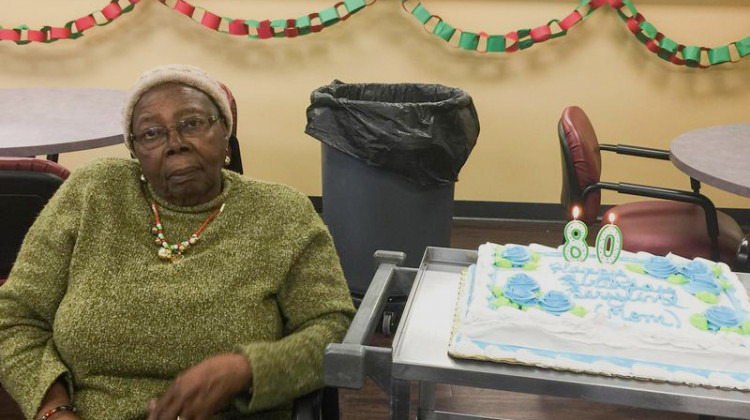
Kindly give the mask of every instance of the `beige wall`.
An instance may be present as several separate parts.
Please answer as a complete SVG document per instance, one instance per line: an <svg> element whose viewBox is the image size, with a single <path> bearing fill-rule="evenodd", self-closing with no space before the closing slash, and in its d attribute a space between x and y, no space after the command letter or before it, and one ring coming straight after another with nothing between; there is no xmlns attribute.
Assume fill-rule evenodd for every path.
<svg viewBox="0 0 750 420"><path fill-rule="evenodd" d="M567 36L512 54L481 55L452 49L436 37L426 34L396 0L383 0L324 32L290 40L276 39L261 42L214 33L151 0L142 0L136 10L105 27L91 29L80 40L44 45L17 46L7 42L0 43L0 87L47 86L77 86L125 89L144 70L162 63L183 62L201 66L231 87L239 103L239 133L247 175L289 183L309 195L320 195L320 166L319 143L304 134L305 114L311 90L336 78L349 82L432 82L463 88L474 97L482 128L480 138L457 183L457 200L558 202L560 183L560 165L555 126L563 107L574 103L583 107L591 118L602 142L621 142L666 149L676 135L697 127L750 121L750 59L705 70L681 68L658 59L634 39L612 10L605 8L572 29ZM684 44L721 45L750 35L750 4L740 0L635 0L640 11L665 34ZM577 0L423 0L425 7L459 27L496 33L540 25L551 19L567 16ZM59 25L106 5L105 0L3 0L0 4L0 24L6 27L24 23L36 28L45 24ZM332 5L332 0L194 0L221 15L256 19L297 17ZM665 161L648 162L621 156L605 156L603 179L688 188L688 178ZM127 156L123 145L63 155L60 163L75 169L95 156ZM721 207L750 207L749 200L706 187L707 194ZM622 197L605 195L605 202L621 202Z"/></svg>

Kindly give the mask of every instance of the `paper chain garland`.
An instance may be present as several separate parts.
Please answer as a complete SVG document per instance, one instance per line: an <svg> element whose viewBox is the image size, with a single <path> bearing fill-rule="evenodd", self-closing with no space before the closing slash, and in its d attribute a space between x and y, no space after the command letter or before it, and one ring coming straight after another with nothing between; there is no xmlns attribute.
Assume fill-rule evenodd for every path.
<svg viewBox="0 0 750 420"><path fill-rule="evenodd" d="M203 26L216 31L233 35L242 35L254 39L264 39L276 37L292 38L301 35L317 32L338 22L346 20L353 14L372 4L377 0L344 0L317 13L312 13L296 19L263 20L263 21L236 19L221 17L203 8L194 6L183 0L156 0L166 6L190 18ZM10 29L3 29L0 25L0 41L14 41L18 46L34 42L50 43L62 39L76 39L82 36L83 32L94 26L106 25L134 8L142 0L110 0L109 4L101 10L90 13L83 17L68 22L62 27L45 26L39 30L33 30L24 24Z"/></svg>
<svg viewBox="0 0 750 420"><path fill-rule="evenodd" d="M659 57L674 64L702 68L729 62L736 62L750 54L750 36L729 44L713 48L698 46L687 46L677 43L660 32L640 14L630 0L584 0L567 16L561 20L553 19L546 24L532 29L522 29L502 35L489 35L484 32L475 33L456 29L438 16L432 14L419 3L408 9L407 4L413 0L401 0L403 8L417 18L424 26L427 31L441 38L459 49L482 52L512 52L528 48L538 43L565 35L571 27L590 16L598 8L606 4L615 10L638 40Z"/></svg>
<svg viewBox="0 0 750 420"><path fill-rule="evenodd" d="M94 26L103 26L108 24L124 14L130 12L140 0L112 0L106 7L100 10L89 14L83 17L70 21L61 27L57 27L45 26L38 30L32 30L28 26L24 25L17 26L12 29L3 29L0 25L0 41L6 40L13 41L20 46L32 42L41 42L48 43L56 41L60 39L76 39L83 35L84 31ZM126 5L124 8L122 4Z"/></svg>
<svg viewBox="0 0 750 420"><path fill-rule="evenodd" d="M726 45L711 48L702 46L680 44L660 32L638 12L631 0L582 0L572 12L561 20L553 19L546 24L532 29L521 29L501 35L490 35L484 32L471 32L457 29L438 16L432 14L417 0L399 0L403 8L421 22L426 31L442 39L455 48L483 53L494 52L512 52L525 49L542 42L566 35L568 30L579 22L586 19L601 6L608 5L615 10L639 42L662 59L677 65L685 65L689 67L704 68L728 62L736 62L750 54L750 36ZM375 3L376 0L345 0L321 11L293 19L264 20L260 21L228 18L219 16L203 8L194 6L184 0L156 0L166 6L188 17L205 27L225 34L245 36L252 39L289 38L318 32L338 22L346 20L352 15ZM83 32L95 26L104 26L132 10L142 0L111 0L106 7L58 27L46 26L36 30L23 25L8 29L0 28L0 41L12 41L19 45L35 42L51 43L60 39L76 39L82 36Z"/></svg>

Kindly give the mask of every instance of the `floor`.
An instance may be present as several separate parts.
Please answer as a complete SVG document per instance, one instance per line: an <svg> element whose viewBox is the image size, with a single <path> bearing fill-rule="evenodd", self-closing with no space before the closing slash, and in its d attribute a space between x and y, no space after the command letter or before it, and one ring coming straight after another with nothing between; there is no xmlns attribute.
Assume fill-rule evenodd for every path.
<svg viewBox="0 0 750 420"><path fill-rule="evenodd" d="M539 396L470 388L459 386L437 385L436 390L436 408L440 410L519 420L597 420L601 419L612 420L636 419L641 420L697 420L699 416L594 403L578 400ZM560 244L563 223L458 220L454 223L451 241L451 247L472 249L487 241L499 243L536 243L553 246ZM388 418L388 396L372 382L368 381L362 390L340 390L341 420L372 420ZM0 420L21 420L17 407L4 392L0 392ZM391 345L391 337L377 335L371 344L386 347ZM417 392L416 387L412 392L412 398L416 398Z"/></svg>

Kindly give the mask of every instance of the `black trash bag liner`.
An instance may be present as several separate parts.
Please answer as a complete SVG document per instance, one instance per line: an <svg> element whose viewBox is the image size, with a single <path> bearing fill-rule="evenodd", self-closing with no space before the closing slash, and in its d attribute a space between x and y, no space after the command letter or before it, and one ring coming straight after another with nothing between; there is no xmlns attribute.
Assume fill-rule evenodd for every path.
<svg viewBox="0 0 750 420"><path fill-rule="evenodd" d="M372 165L401 175L422 186L443 185L457 181L459 172L466 161L476 142L480 129L477 113L471 97L462 90L433 84L348 84L335 80L331 84L317 89L311 93L311 104L307 110L307 124L305 133L332 147Z"/></svg>

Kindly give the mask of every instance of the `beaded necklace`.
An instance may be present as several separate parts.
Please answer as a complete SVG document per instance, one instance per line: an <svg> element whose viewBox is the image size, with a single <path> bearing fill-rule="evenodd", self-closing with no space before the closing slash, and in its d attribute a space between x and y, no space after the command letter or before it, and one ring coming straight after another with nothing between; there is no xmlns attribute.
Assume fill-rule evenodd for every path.
<svg viewBox="0 0 750 420"><path fill-rule="evenodd" d="M203 230L217 215L223 211L225 204L223 204L209 216L201 226L192 234L188 240L176 243L171 245L166 241L158 210L157 204L152 202L151 208L154 215L155 223L151 230L155 237L153 241L155 245L159 246L158 255L161 260L168 260L172 263L178 263L184 256L184 252L197 243Z"/></svg>

